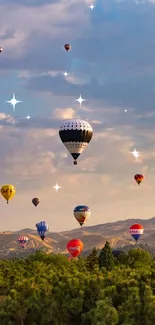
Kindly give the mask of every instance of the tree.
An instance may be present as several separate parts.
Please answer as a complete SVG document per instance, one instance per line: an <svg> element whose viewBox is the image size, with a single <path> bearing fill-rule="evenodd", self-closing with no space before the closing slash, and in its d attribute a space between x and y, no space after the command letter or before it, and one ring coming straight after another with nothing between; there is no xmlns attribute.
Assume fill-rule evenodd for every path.
<svg viewBox="0 0 155 325"><path fill-rule="evenodd" d="M127 257L128 255L128 265L132 266L130 267L134 267L138 266L139 268L140 264L142 266L144 264L149 265L152 261L153 260L152 257L149 252L146 251L140 248L134 248L129 251Z"/></svg>
<svg viewBox="0 0 155 325"><path fill-rule="evenodd" d="M118 324L118 315L117 311L112 305L111 299L107 298L103 299L105 300L98 300L96 304L96 307L90 310L91 311L87 313L89 314L84 315L82 325L85 325L90 323L92 325L114 325Z"/></svg>
<svg viewBox="0 0 155 325"><path fill-rule="evenodd" d="M102 249L99 255L99 266L100 268L104 267L108 270L112 270L114 267L114 259L111 248L108 242L106 242L104 247Z"/></svg>
<svg viewBox="0 0 155 325"><path fill-rule="evenodd" d="M95 270L99 265L98 252L96 248L94 247L92 251L88 256L86 260L87 269L91 271L91 270Z"/></svg>

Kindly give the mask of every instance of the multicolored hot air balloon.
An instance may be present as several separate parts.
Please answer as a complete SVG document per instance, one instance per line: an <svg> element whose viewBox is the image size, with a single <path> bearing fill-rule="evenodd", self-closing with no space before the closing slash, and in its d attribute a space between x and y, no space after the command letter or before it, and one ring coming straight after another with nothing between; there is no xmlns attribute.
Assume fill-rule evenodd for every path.
<svg viewBox="0 0 155 325"><path fill-rule="evenodd" d="M78 255L82 252L83 248L83 244L81 240L77 239L73 239L69 241L67 245L67 248L69 252L72 256L73 257L75 258L79 256Z"/></svg>
<svg viewBox="0 0 155 325"><path fill-rule="evenodd" d="M76 119L73 119L62 122L62 123L59 130L59 135L61 140L72 156L74 160L74 165L77 165L77 159L83 151L88 145L93 135L93 130L91 126L88 122L81 120Z"/></svg>
<svg viewBox="0 0 155 325"><path fill-rule="evenodd" d="M144 231L144 229L142 225L140 224L135 224L131 226L130 228L130 232L131 236L136 240L137 243L137 241L142 235Z"/></svg>
<svg viewBox="0 0 155 325"><path fill-rule="evenodd" d="M138 187L143 180L144 180L144 176L141 174L136 174L134 177L134 178L138 185Z"/></svg>
<svg viewBox="0 0 155 325"><path fill-rule="evenodd" d="M37 230L39 235L42 240L43 241L45 237L45 233L49 230L49 226L48 225L45 221L42 221L36 224L36 226Z"/></svg>
<svg viewBox="0 0 155 325"><path fill-rule="evenodd" d="M26 236L19 236L18 238L18 242L22 248L26 248L25 247L28 242L28 237Z"/></svg>
<svg viewBox="0 0 155 325"><path fill-rule="evenodd" d="M40 199L38 198L34 198L33 197L32 202L35 207L40 203Z"/></svg>
<svg viewBox="0 0 155 325"><path fill-rule="evenodd" d="M13 198L16 192L16 189L13 185L9 184L7 185L3 185L1 189L1 193L3 197L7 200L7 202L8 204L9 200Z"/></svg>
<svg viewBox="0 0 155 325"><path fill-rule="evenodd" d="M81 226L82 227L83 225L90 216L91 212L88 206L77 206L76 208L75 206L74 212L74 216Z"/></svg>
<svg viewBox="0 0 155 325"><path fill-rule="evenodd" d="M71 45L69 44L65 44L64 47L66 51L72 50L71 49Z"/></svg>

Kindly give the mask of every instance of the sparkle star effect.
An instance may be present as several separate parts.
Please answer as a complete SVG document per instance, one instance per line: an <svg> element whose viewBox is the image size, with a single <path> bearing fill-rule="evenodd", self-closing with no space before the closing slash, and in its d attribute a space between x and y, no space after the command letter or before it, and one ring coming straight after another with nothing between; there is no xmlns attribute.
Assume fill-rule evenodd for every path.
<svg viewBox="0 0 155 325"><path fill-rule="evenodd" d="M28 120L32 117L28 115L26 118Z"/></svg>
<svg viewBox="0 0 155 325"><path fill-rule="evenodd" d="M81 96L81 93L80 96L77 100L76 98L77 103L78 101L81 107L82 102L87 100L85 98L84 100Z"/></svg>
<svg viewBox="0 0 155 325"><path fill-rule="evenodd" d="M89 7L92 11L95 7L92 3Z"/></svg>
<svg viewBox="0 0 155 325"><path fill-rule="evenodd" d="M21 103L21 101L17 101L15 97L15 94L13 94L13 98L9 101L6 101L6 102L11 104L13 107L13 112L15 112L15 108L16 104Z"/></svg>
<svg viewBox="0 0 155 325"><path fill-rule="evenodd" d="M127 110L127 109L125 109L124 111L126 114Z"/></svg>
<svg viewBox="0 0 155 325"><path fill-rule="evenodd" d="M58 185L58 184L57 182L55 186L53 186L53 189L57 190L56 191L57 193L59 189L62 188L62 187Z"/></svg>
<svg viewBox="0 0 155 325"><path fill-rule="evenodd" d="M140 153L135 149L134 148L133 152L131 152L134 158L135 156L136 160L140 155Z"/></svg>
<svg viewBox="0 0 155 325"><path fill-rule="evenodd" d="M65 78L66 77L70 74L65 71L64 74Z"/></svg>

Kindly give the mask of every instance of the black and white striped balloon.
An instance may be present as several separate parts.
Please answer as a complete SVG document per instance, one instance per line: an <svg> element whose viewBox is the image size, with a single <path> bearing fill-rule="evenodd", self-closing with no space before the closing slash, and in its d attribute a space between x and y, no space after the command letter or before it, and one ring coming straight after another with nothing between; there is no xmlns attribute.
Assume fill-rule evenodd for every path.
<svg viewBox="0 0 155 325"><path fill-rule="evenodd" d="M74 164L77 165L77 161L76 161L79 156L87 146L92 138L93 134L93 130L90 124L87 122L83 120L76 119L73 119L62 122L62 123L59 130L59 135L61 140L72 156L74 160Z"/></svg>

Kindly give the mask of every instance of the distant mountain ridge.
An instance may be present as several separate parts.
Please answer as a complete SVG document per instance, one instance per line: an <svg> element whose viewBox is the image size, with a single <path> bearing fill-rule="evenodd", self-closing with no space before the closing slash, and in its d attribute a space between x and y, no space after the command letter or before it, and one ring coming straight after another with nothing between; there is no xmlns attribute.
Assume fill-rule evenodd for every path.
<svg viewBox="0 0 155 325"><path fill-rule="evenodd" d="M149 246L155 250L155 217L149 219L130 219L124 220L91 226L84 226L82 230L78 228L69 231L55 232L51 232L47 233L44 243L43 243L38 235L36 230L27 228L22 230L13 232L9 231L5 231L0 233L0 257L9 255L10 254L21 254L25 251L18 245L17 238L20 234L28 236L29 242L25 250L30 253L39 249L44 249L49 252L66 254L67 252L66 245L69 240L75 238L79 238L83 241L84 245L84 250L87 251L91 250L95 246L99 249L103 247L106 241L108 241L113 249L120 248L125 249L125 247L129 247L135 244L135 242L130 235L129 230L130 226L135 223L139 223L143 225L144 229L144 233L142 237L139 242L140 244Z"/></svg>

